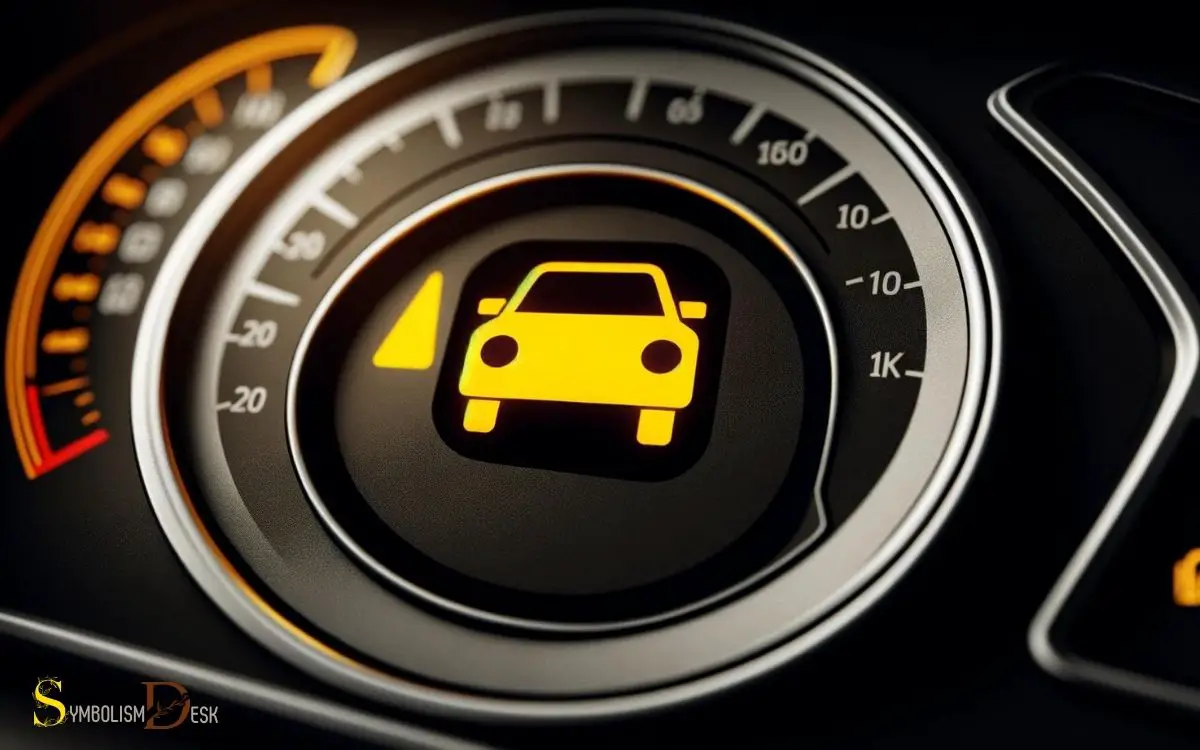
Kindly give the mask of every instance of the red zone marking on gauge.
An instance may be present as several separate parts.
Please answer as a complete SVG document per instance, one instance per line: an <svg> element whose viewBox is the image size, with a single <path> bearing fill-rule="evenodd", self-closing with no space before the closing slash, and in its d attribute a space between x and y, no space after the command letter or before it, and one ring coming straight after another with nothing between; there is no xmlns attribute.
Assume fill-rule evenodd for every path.
<svg viewBox="0 0 1200 750"><path fill-rule="evenodd" d="M27 386L26 395L31 425L41 458L37 463L38 474L47 472L104 443L110 436L106 429L100 428L80 438L57 450L52 449L49 443L40 407L40 399L37 386Z"/></svg>

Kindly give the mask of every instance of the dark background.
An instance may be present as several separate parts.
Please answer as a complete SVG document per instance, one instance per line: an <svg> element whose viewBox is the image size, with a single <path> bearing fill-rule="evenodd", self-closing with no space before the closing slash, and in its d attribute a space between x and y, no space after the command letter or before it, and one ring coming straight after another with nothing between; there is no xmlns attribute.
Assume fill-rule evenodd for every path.
<svg viewBox="0 0 1200 750"><path fill-rule="evenodd" d="M1059 683L1033 665L1024 640L1030 619L1098 512L1139 438L1147 404L1129 402L1129 385L1155 379L1155 368L1127 355L1151 346L1124 268L1087 219L997 128L985 110L986 97L997 87L1037 66L1060 59L1097 61L1164 81L1200 82L1186 21L1131 8L1117 18L1023 15L1011 7L971 8L960 17L846 7L840 15L782 3L759 10L749 3L689 3L684 9L721 13L791 38L838 60L896 100L934 139L961 173L990 223L1005 284L1006 367L994 434L975 481L937 541L888 597L821 651L751 688L678 713L616 727L549 731L462 727L469 735L505 747L624 746L689 746L941 748L1010 748L1023 744L1164 749L1195 747L1200 726L1188 715ZM4 747L217 747L226 742L257 740L265 746L333 747L346 742L212 697L221 707L221 725L155 733L122 726L34 730L30 725L33 683L45 674L97 687L146 679L7 638L0 640L0 744ZM0 27L9 32L0 55L0 102L9 102L58 64L95 43L155 17L161 2L88 2L11 3L0 10ZM0 263L0 282L11 289L21 254L12 247ZM442 13L470 15L466 5ZM14 581L25 574L15 569L4 571Z"/></svg>

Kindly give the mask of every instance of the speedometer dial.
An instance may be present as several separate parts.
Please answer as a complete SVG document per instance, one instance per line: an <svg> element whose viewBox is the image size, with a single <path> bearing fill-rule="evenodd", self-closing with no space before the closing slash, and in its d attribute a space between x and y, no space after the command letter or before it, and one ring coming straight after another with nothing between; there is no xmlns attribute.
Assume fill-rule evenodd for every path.
<svg viewBox="0 0 1200 750"><path fill-rule="evenodd" d="M889 586L950 508L986 429L998 339L986 249L962 196L918 136L882 101L827 62L768 38L684 17L591 15L542 18L480 29L377 61L300 107L223 178L172 247L140 330L133 396L135 442L156 512L193 575L223 609L260 641L311 672L382 700L478 715L556 716L604 713L677 701L743 678L808 648Z"/></svg>

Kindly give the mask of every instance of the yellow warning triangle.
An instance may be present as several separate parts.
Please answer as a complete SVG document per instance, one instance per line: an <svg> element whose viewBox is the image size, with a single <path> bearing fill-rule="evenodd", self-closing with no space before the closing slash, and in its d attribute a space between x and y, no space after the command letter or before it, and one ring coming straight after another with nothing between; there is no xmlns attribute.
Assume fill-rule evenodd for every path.
<svg viewBox="0 0 1200 750"><path fill-rule="evenodd" d="M376 367L390 369L424 370L430 368L434 363L443 281L443 275L439 272L433 272L428 276L415 296L402 313L374 355L373 363Z"/></svg>

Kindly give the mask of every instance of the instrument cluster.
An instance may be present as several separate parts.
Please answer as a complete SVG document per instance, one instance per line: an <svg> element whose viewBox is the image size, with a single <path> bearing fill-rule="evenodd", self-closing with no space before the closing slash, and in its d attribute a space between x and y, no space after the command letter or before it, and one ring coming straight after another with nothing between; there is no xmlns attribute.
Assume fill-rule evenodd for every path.
<svg viewBox="0 0 1200 750"><path fill-rule="evenodd" d="M834 712L856 694L882 695L937 722L954 683L981 713L1035 715L1034 702L1086 699L1051 676L1198 707L1199 665L1179 651L1195 624L1200 546L1190 502L1190 415L1198 357L1192 257L1180 220L1195 195L1190 84L1120 60L1048 66L1054 45L957 44L920 35L889 47L878 32L804 26L784 14L634 9L439 12L358 1L341 6L222 3L167 11L96 48L14 101L0 128L0 163L23 187L8 198L11 295L5 343L5 513L0 628L11 635L236 701L240 679L260 683L268 712L379 743L527 745L585 723L625 743L669 732L701 742L716 721L749 736L786 737L800 704ZM887 736L888 708L837 741ZM52 587L16 574L39 548ZM933 744L962 746L950 721ZM985 695L993 678L1010 681L1004 697Z"/></svg>

